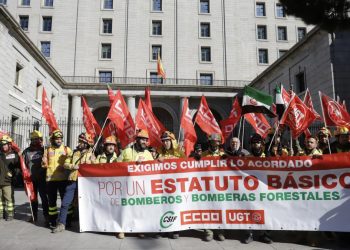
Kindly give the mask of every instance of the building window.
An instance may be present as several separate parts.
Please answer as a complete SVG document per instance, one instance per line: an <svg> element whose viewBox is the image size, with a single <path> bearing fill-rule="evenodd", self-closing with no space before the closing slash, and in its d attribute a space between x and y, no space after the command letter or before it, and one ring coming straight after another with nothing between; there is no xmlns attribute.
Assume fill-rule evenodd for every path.
<svg viewBox="0 0 350 250"><path fill-rule="evenodd" d="M213 74L209 73L200 73L200 85L213 85Z"/></svg>
<svg viewBox="0 0 350 250"><path fill-rule="evenodd" d="M56 98L54 97L56 97L53 93L51 96L51 108L54 109Z"/></svg>
<svg viewBox="0 0 350 250"><path fill-rule="evenodd" d="M279 58L283 56L287 51L288 50L279 50L278 53L279 51L278 56Z"/></svg>
<svg viewBox="0 0 350 250"><path fill-rule="evenodd" d="M155 11L162 11L162 0L152 0L152 10Z"/></svg>
<svg viewBox="0 0 350 250"><path fill-rule="evenodd" d="M286 16L285 9L283 5L279 3L277 3L276 6L276 17L281 18L287 17Z"/></svg>
<svg viewBox="0 0 350 250"><path fill-rule="evenodd" d="M23 6L30 6L30 0L21 0L20 5Z"/></svg>
<svg viewBox="0 0 350 250"><path fill-rule="evenodd" d="M267 38L267 29L266 25L258 25L257 28L257 38L261 40L266 40Z"/></svg>
<svg viewBox="0 0 350 250"><path fill-rule="evenodd" d="M161 59L162 57L162 49L161 45L152 45L152 60L157 60L158 58L158 53L160 56Z"/></svg>
<svg viewBox="0 0 350 250"><path fill-rule="evenodd" d="M44 0L44 4L42 4L46 7L53 7L53 4L54 0Z"/></svg>
<svg viewBox="0 0 350 250"><path fill-rule="evenodd" d="M15 82L15 86L20 86L21 76L21 72L23 68L20 64L17 63L16 65L16 69Z"/></svg>
<svg viewBox="0 0 350 250"><path fill-rule="evenodd" d="M295 93L299 94L300 93L305 91L306 90L305 73L303 72L301 72L296 75L295 76Z"/></svg>
<svg viewBox="0 0 350 250"><path fill-rule="evenodd" d="M278 40L281 41L287 41L287 27L278 27Z"/></svg>
<svg viewBox="0 0 350 250"><path fill-rule="evenodd" d="M204 37L209 37L211 36L210 31L210 23L200 23L200 30L201 34L200 32L201 35L199 36Z"/></svg>
<svg viewBox="0 0 350 250"><path fill-rule="evenodd" d="M45 16L41 19L43 19L42 31L49 32L53 31L52 30L52 17L48 16Z"/></svg>
<svg viewBox="0 0 350 250"><path fill-rule="evenodd" d="M106 34L112 34L112 19L103 19L103 33Z"/></svg>
<svg viewBox="0 0 350 250"><path fill-rule="evenodd" d="M113 9L113 0L104 0L103 5L103 9Z"/></svg>
<svg viewBox="0 0 350 250"><path fill-rule="evenodd" d="M152 20L152 35L158 36L162 35L162 21L158 20Z"/></svg>
<svg viewBox="0 0 350 250"><path fill-rule="evenodd" d="M99 82L102 83L112 83L112 71L99 71Z"/></svg>
<svg viewBox="0 0 350 250"><path fill-rule="evenodd" d="M36 85L35 100L40 101L42 93L42 83L38 81Z"/></svg>
<svg viewBox="0 0 350 250"><path fill-rule="evenodd" d="M163 79L162 78L158 76L157 72L150 72L150 83L155 84L161 84L163 83Z"/></svg>
<svg viewBox="0 0 350 250"><path fill-rule="evenodd" d="M42 41L41 44L41 50L42 54L46 57L50 57L51 47L51 42L49 41Z"/></svg>
<svg viewBox="0 0 350 250"><path fill-rule="evenodd" d="M104 59L111 59L111 55L112 45L109 43L103 43L101 46L101 58Z"/></svg>
<svg viewBox="0 0 350 250"><path fill-rule="evenodd" d="M268 64L268 50L266 49L260 49L258 50L259 58L259 64Z"/></svg>
<svg viewBox="0 0 350 250"><path fill-rule="evenodd" d="M298 27L298 31L297 29L298 35L298 41L302 40L306 35L306 28L304 27Z"/></svg>
<svg viewBox="0 0 350 250"><path fill-rule="evenodd" d="M210 4L209 0L200 0L200 13L210 13Z"/></svg>
<svg viewBox="0 0 350 250"><path fill-rule="evenodd" d="M211 62L211 48L209 47L201 47L201 61L204 62Z"/></svg>
<svg viewBox="0 0 350 250"><path fill-rule="evenodd" d="M0 4L7 5L7 0L0 0Z"/></svg>
<svg viewBox="0 0 350 250"><path fill-rule="evenodd" d="M29 25L29 16L19 16L20 24L20 25L22 29L22 30L27 31L28 31Z"/></svg>
<svg viewBox="0 0 350 250"><path fill-rule="evenodd" d="M256 5L256 16L259 17L265 17L266 15L265 3L263 2L257 2Z"/></svg>

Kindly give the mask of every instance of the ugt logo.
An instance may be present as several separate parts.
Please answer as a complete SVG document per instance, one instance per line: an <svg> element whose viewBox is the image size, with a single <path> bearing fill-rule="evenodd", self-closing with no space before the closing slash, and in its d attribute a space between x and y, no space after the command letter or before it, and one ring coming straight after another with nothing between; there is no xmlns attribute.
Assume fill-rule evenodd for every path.
<svg viewBox="0 0 350 250"><path fill-rule="evenodd" d="M173 211L167 211L167 212L163 214L160 220L160 226L165 229L168 228L173 225L174 221L178 218L177 217Z"/></svg>
<svg viewBox="0 0 350 250"><path fill-rule="evenodd" d="M341 111L340 105L336 102L332 101L330 101L328 105L328 109L327 110L330 118L335 124L339 124L339 126L345 126L349 125L348 123L344 121L344 119L343 115Z"/></svg>

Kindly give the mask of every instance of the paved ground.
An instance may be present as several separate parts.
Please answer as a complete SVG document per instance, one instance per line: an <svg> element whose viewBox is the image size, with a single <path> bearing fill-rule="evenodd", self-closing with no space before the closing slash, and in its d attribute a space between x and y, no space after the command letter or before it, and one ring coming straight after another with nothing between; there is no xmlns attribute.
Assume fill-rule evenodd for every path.
<svg viewBox="0 0 350 250"><path fill-rule="evenodd" d="M128 236L123 240L119 240L111 234L89 233L79 233L79 226L75 223L72 229L59 234L52 234L49 229L45 228L43 224L43 220L40 216L38 226L28 222L30 212L29 206L23 191L15 191L16 203L16 213L15 220L8 222L0 221L0 249L4 249L8 250L15 249L24 249L28 250L35 249L124 249L132 250L143 249L185 250L230 249L257 249L261 250L282 249L293 249L297 250L306 249L350 249L350 246L341 248L334 242L325 240L321 235L317 236L320 244L316 247L314 247L294 243L301 237L302 233L284 232L273 232L272 235L275 241L273 244L269 245L258 242L254 242L248 245L241 244L239 240L241 236L237 231L227 231L228 240L221 242L216 241L208 242L201 241L201 232L196 230L181 233L181 238L177 240L169 239L165 237L158 239L148 238L140 239L132 235Z"/></svg>

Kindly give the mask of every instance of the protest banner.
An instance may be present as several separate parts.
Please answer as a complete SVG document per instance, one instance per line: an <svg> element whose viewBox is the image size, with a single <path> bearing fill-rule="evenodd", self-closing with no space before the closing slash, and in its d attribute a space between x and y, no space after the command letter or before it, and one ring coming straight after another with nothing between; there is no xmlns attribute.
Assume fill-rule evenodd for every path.
<svg viewBox="0 0 350 250"><path fill-rule="evenodd" d="M165 160L164 162L152 161L140 164L132 163L121 163L86 165L81 165L79 172L79 193L80 225L81 231L118 232L166 232L193 229L248 229L293 230L350 231L350 201L350 180L350 153L325 155L318 159L307 157L273 157L267 158L243 157L235 157L224 159L217 157L203 158L198 161L191 159L183 159Z"/></svg>

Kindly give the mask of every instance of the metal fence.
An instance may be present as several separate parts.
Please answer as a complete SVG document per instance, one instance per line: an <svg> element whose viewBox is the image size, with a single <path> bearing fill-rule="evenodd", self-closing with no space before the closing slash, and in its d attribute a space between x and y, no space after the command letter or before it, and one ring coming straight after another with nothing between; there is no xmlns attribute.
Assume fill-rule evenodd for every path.
<svg viewBox="0 0 350 250"><path fill-rule="evenodd" d="M28 146L30 142L30 133L34 130L38 130L43 133L44 144L48 146L49 140L49 128L47 124L44 120L30 119L14 119L5 117L0 119L0 130L8 133L18 145L22 150ZM72 135L77 135L85 130L83 124L81 120L74 120L63 119L57 120L58 126L62 130L64 137L63 139L65 144L72 147L75 141L71 140Z"/></svg>

